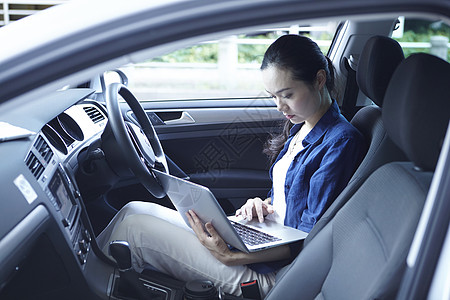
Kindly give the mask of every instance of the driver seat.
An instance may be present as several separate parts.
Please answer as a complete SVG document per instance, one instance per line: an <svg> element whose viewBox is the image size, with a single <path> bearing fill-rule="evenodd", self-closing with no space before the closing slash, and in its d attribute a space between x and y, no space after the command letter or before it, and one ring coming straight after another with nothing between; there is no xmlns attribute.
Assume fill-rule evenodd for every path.
<svg viewBox="0 0 450 300"><path fill-rule="evenodd" d="M450 116L449 86L447 80L450 74L450 64L436 57L426 54L415 54L403 61L394 73L385 95L382 118L389 136L408 157L409 162L393 162L384 165L373 172L336 215L303 249L294 261L280 277L266 299L376 299L393 298L396 294L405 266L406 257L426 198Z"/></svg>
<svg viewBox="0 0 450 300"><path fill-rule="evenodd" d="M304 242L305 245L310 242L321 229L330 221L373 171L379 167L389 162L406 160L404 153L395 145L387 134L381 115L384 96L388 86L389 81L398 65L404 60L404 55L401 46L394 40L385 36L374 36L367 41L361 53L357 69L357 80L360 90L376 104L367 106L360 109L351 120L351 124L357 128L363 135L366 141L369 146L366 155L345 188L325 212L315 225Z"/></svg>

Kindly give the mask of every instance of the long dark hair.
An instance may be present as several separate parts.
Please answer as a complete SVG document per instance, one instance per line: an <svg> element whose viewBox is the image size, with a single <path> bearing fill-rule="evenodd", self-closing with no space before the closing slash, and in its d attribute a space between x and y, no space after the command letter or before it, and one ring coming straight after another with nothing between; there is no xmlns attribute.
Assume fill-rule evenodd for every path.
<svg viewBox="0 0 450 300"><path fill-rule="evenodd" d="M323 54L317 44L308 37L297 35L284 35L279 38L273 43L269 47L265 53L260 70L264 70L270 67L274 67L290 71L294 79L302 81L311 86L314 84L318 71L323 69L326 73L326 86L329 93L333 93L335 82L335 73L333 65L330 59ZM283 147L288 138L290 130L293 125L288 119L284 125L282 132L277 135L271 135L265 146L263 152L269 156L272 164Z"/></svg>

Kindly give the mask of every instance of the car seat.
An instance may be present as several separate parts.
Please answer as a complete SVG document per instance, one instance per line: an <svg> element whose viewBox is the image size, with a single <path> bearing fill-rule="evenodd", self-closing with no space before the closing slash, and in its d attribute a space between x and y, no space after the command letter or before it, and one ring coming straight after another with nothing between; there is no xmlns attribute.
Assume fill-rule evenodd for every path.
<svg viewBox="0 0 450 300"><path fill-rule="evenodd" d="M388 136L381 117L381 109L385 93L390 79L396 68L404 59L402 48L396 41L388 37L382 36L374 36L367 41L361 53L357 68L357 81L361 91L376 104L370 105L359 110L352 119L351 122L363 135L368 145L368 149L366 155L350 180L347 186L330 206L316 224L305 241L305 244L309 243L313 238L334 216L337 212L348 200L372 172L385 163L393 161L401 161L406 160L406 156L391 140Z"/></svg>
<svg viewBox="0 0 450 300"><path fill-rule="evenodd" d="M394 73L386 91L382 111L382 116L388 135L406 155L409 161L387 163L373 172L336 215L303 249L294 261L278 280L266 299L387 299L395 297L405 266L406 259L428 191L450 116L450 86L447 81L450 75L450 64L439 58L426 54L414 54L402 62Z"/></svg>

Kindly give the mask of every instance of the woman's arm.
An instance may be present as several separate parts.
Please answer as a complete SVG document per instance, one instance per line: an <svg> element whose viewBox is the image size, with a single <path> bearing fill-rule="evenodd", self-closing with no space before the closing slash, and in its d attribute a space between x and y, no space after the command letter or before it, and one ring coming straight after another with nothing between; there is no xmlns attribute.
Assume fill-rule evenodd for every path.
<svg viewBox="0 0 450 300"><path fill-rule="evenodd" d="M301 220L297 228L309 232L313 226L324 212L327 207L334 201L347 184L350 179L360 160L363 147L361 141L357 139L341 139L334 142L325 155L321 159L321 163L319 167L312 175L309 182L309 192L307 198L307 205L306 209L302 211L301 216L292 216Z"/></svg>
<svg viewBox="0 0 450 300"><path fill-rule="evenodd" d="M194 212L190 210L186 215L192 228L197 236L201 244L207 248L211 253L215 257L224 264L229 266L238 265L242 265L261 262L275 261L290 258L290 248L288 245L284 245L256 252L252 253L236 252L230 250L225 242L215 230L211 223L205 223L206 232L203 228L202 222Z"/></svg>

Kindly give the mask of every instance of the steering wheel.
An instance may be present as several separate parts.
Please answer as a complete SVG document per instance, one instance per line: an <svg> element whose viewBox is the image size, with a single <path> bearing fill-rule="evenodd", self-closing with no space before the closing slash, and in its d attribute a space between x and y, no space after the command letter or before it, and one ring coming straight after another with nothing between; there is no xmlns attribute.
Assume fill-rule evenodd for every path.
<svg viewBox="0 0 450 300"><path fill-rule="evenodd" d="M140 103L127 87L119 83L112 83L106 90L106 103L110 125L114 136L122 153L129 167L134 174L151 194L158 198L163 198L166 194L157 179L152 170L157 169L168 174L168 167L165 155L158 137L151 122ZM128 121L124 121L118 100L118 95L121 95L131 109L140 126Z"/></svg>

